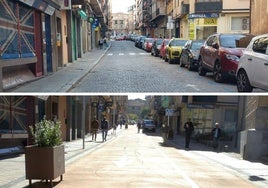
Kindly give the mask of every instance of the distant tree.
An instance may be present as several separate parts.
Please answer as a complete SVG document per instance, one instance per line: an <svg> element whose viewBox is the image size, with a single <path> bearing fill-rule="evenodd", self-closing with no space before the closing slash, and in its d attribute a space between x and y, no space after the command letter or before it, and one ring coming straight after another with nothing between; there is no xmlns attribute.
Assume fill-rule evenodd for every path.
<svg viewBox="0 0 268 188"><path fill-rule="evenodd" d="M138 119L138 115L136 114L128 114L128 118L129 120L133 120L137 121Z"/></svg>
<svg viewBox="0 0 268 188"><path fill-rule="evenodd" d="M148 118L149 112L150 114L150 109L148 107L144 107L141 111L140 117L143 119L146 118Z"/></svg>

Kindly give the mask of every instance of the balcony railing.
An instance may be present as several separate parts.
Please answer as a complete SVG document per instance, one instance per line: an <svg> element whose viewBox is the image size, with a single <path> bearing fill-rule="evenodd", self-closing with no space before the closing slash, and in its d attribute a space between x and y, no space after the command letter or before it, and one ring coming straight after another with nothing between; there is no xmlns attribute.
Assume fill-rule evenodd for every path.
<svg viewBox="0 0 268 188"><path fill-rule="evenodd" d="M152 13L152 19L155 19L160 16L165 16L166 14L166 10L163 6L163 8L157 8L157 10Z"/></svg>
<svg viewBox="0 0 268 188"><path fill-rule="evenodd" d="M217 13L221 12L223 8L223 4L222 1L220 2L199 2L195 3L195 13Z"/></svg>

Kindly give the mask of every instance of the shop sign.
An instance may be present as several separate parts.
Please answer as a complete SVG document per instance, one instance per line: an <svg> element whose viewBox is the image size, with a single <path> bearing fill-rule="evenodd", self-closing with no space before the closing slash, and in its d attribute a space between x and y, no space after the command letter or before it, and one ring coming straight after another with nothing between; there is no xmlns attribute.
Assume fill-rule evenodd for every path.
<svg viewBox="0 0 268 188"><path fill-rule="evenodd" d="M192 40L196 39L195 38L195 25L194 21L190 21L189 26L189 38Z"/></svg>
<svg viewBox="0 0 268 188"><path fill-rule="evenodd" d="M219 18L219 14L217 13L206 13L202 14L189 14L188 18L190 19L201 18Z"/></svg>
<svg viewBox="0 0 268 188"><path fill-rule="evenodd" d="M165 115L168 116L173 116L174 114L174 109L166 109L165 111Z"/></svg>
<svg viewBox="0 0 268 188"><path fill-rule="evenodd" d="M203 109L201 108L206 109L213 109L216 107L214 105L206 104L188 104L187 107L190 108L200 108Z"/></svg>
<svg viewBox="0 0 268 188"><path fill-rule="evenodd" d="M209 26L210 24L210 26L215 25L217 25L217 18L202 18L200 19L196 19L196 25L200 25L198 26L203 25Z"/></svg>

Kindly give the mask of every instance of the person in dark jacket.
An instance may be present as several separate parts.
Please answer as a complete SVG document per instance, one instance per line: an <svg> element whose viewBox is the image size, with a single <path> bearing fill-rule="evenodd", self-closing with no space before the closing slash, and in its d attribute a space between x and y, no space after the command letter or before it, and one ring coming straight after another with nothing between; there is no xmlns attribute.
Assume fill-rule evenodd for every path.
<svg viewBox="0 0 268 188"><path fill-rule="evenodd" d="M108 122L105 118L105 116L101 122L102 137L104 143L105 140L106 142L106 138L108 133L108 129L109 127Z"/></svg>
<svg viewBox="0 0 268 188"><path fill-rule="evenodd" d="M97 119L95 118L97 117L94 117L92 122L91 125L92 137L92 141L96 141L97 135L97 133L99 129L99 123Z"/></svg>
<svg viewBox="0 0 268 188"><path fill-rule="evenodd" d="M189 149L189 147L191 136L194 130L194 128L193 124L190 119L184 124L185 134L185 148L188 149Z"/></svg>
<svg viewBox="0 0 268 188"><path fill-rule="evenodd" d="M215 124L215 126L212 130L213 143L212 145L215 151L218 147L219 145L219 140L221 136L221 132L220 125L217 121Z"/></svg>

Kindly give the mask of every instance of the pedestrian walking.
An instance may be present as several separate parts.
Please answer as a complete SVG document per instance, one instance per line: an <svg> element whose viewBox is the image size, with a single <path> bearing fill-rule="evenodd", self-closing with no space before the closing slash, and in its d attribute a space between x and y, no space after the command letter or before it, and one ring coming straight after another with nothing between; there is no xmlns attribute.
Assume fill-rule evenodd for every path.
<svg viewBox="0 0 268 188"><path fill-rule="evenodd" d="M103 40L104 49L106 49L108 47L107 44L107 40L106 35Z"/></svg>
<svg viewBox="0 0 268 188"><path fill-rule="evenodd" d="M138 133L140 133L141 126L141 122L139 120L137 124Z"/></svg>
<svg viewBox="0 0 268 188"><path fill-rule="evenodd" d="M102 37L99 41L99 45L100 49L103 49L103 41Z"/></svg>
<svg viewBox="0 0 268 188"><path fill-rule="evenodd" d="M221 136L221 130L220 125L217 121L215 124L215 126L212 130L212 133L213 141L212 145L215 151L218 147L219 145L219 140Z"/></svg>
<svg viewBox="0 0 268 188"><path fill-rule="evenodd" d="M194 128L193 124L189 118L188 121L184 124L185 134L185 148L188 149L189 149L189 147L191 136L194 130Z"/></svg>
<svg viewBox="0 0 268 188"><path fill-rule="evenodd" d="M105 117L104 117L101 123L102 137L103 142L106 141L108 132L108 128L109 128L108 122Z"/></svg>
<svg viewBox="0 0 268 188"><path fill-rule="evenodd" d="M92 141L96 141L97 135L97 133L99 129L99 123L97 119L95 118L97 117L94 117L92 122L91 123Z"/></svg>
<svg viewBox="0 0 268 188"><path fill-rule="evenodd" d="M167 143L167 141L169 128L165 123L163 125L162 123L161 132L162 132L163 144L166 145Z"/></svg>
<svg viewBox="0 0 268 188"><path fill-rule="evenodd" d="M112 134L116 135L117 124L115 123L114 122Z"/></svg>

